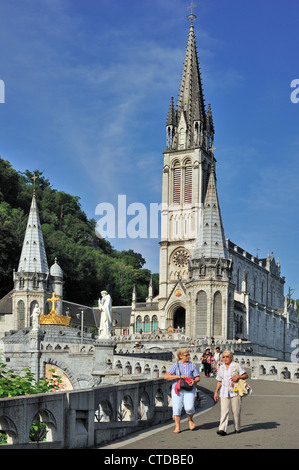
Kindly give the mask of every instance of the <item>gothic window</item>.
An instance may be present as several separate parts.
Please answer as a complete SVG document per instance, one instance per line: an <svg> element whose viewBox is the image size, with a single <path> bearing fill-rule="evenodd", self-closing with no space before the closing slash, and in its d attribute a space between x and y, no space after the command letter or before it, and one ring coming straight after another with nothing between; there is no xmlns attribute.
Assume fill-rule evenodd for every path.
<svg viewBox="0 0 299 470"><path fill-rule="evenodd" d="M148 315L147 314L144 318L144 332L150 332L151 328L151 326L150 319Z"/></svg>
<svg viewBox="0 0 299 470"><path fill-rule="evenodd" d="M189 159L186 163L185 168L185 172L184 191L184 203L192 203L192 169L191 162Z"/></svg>
<svg viewBox="0 0 299 470"><path fill-rule="evenodd" d="M197 335L201 336L205 336L207 333L207 295L205 291L201 291L197 293L196 306L196 329Z"/></svg>
<svg viewBox="0 0 299 470"><path fill-rule="evenodd" d="M38 276L36 273L33 276L33 281L32 279L33 284L32 284L34 289L38 288L39 283ZM34 260L36 260L35 257Z"/></svg>
<svg viewBox="0 0 299 470"><path fill-rule="evenodd" d="M216 335L222 335L222 297L220 292L216 292L214 296L214 306L213 327L213 334Z"/></svg>
<svg viewBox="0 0 299 470"><path fill-rule="evenodd" d="M157 330L159 325L158 322L158 318L155 314L152 318L152 331L156 331Z"/></svg>
<svg viewBox="0 0 299 470"><path fill-rule="evenodd" d="M173 203L176 204L180 204L181 200L181 170L179 162L178 162L176 163L175 163L173 171Z"/></svg>
<svg viewBox="0 0 299 470"><path fill-rule="evenodd" d="M136 321L136 332L138 332L139 334L140 330L143 330L143 325L142 318L139 314L139 316L137 316Z"/></svg>
<svg viewBox="0 0 299 470"><path fill-rule="evenodd" d="M17 304L17 312L18 324L17 329L21 329L25 327L25 304L23 300L19 300Z"/></svg>

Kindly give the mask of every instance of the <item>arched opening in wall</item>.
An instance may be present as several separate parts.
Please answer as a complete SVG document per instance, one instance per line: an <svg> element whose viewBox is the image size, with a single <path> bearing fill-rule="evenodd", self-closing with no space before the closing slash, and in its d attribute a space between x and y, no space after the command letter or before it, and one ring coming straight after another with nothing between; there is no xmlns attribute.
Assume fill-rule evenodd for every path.
<svg viewBox="0 0 299 470"><path fill-rule="evenodd" d="M163 391L159 388L156 393L155 399L154 404L155 402L155 406L160 407L162 407L164 403L164 396Z"/></svg>
<svg viewBox="0 0 299 470"><path fill-rule="evenodd" d="M138 420L147 420L149 416L147 415L149 414L150 402L148 394L145 392L143 392L143 393L140 400L138 408Z"/></svg>
<svg viewBox="0 0 299 470"><path fill-rule="evenodd" d="M25 304L23 300L19 300L17 304L17 328L18 330L24 328L25 326Z"/></svg>
<svg viewBox="0 0 299 470"><path fill-rule="evenodd" d="M131 398L129 395L125 395L127 396L124 396L121 402L118 412L118 421L129 421L133 420L133 412L134 408L133 407L133 403Z"/></svg>
<svg viewBox="0 0 299 470"><path fill-rule="evenodd" d="M173 328L176 329L180 328L180 329L184 328L185 330L185 308L181 307L179 307L175 310L173 318Z"/></svg>
<svg viewBox="0 0 299 470"><path fill-rule="evenodd" d="M111 421L112 413L112 406L111 404L108 400L104 400L100 402L98 407L96 411L95 412L95 422L109 422Z"/></svg>
<svg viewBox="0 0 299 470"><path fill-rule="evenodd" d="M142 318L139 314L136 319L136 326L135 330L136 332L140 332L142 330L143 332L143 323Z"/></svg>
<svg viewBox="0 0 299 470"><path fill-rule="evenodd" d="M55 382L59 383L59 390L72 390L75 388L74 387L70 379L67 374L63 370L56 366L52 364L45 364L45 378L49 380L50 379L51 379Z"/></svg>
<svg viewBox="0 0 299 470"><path fill-rule="evenodd" d="M14 423L9 417L5 416L1 416L0 419L0 445L5 444L13 444L18 441L17 440L18 434L17 429Z"/></svg>
<svg viewBox="0 0 299 470"><path fill-rule="evenodd" d="M205 291L201 291L197 293L196 302L196 324L195 326L196 336L205 336L207 333L207 295Z"/></svg>
<svg viewBox="0 0 299 470"><path fill-rule="evenodd" d="M43 409L36 414L31 424L29 432L29 443L43 442L44 441L52 442L56 440L56 436L57 426L56 421L52 413L49 410Z"/></svg>
<svg viewBox="0 0 299 470"><path fill-rule="evenodd" d="M185 165L184 192L184 203L192 203L192 169L191 160L187 160L186 164Z"/></svg>
<svg viewBox="0 0 299 470"><path fill-rule="evenodd" d="M222 334L222 297L220 292L216 292L214 296L213 326L213 334L217 336L221 336Z"/></svg>
<svg viewBox="0 0 299 470"><path fill-rule="evenodd" d="M146 315L144 318L144 332L148 333L149 332L151 331L151 326L150 319L149 315Z"/></svg>
<svg viewBox="0 0 299 470"><path fill-rule="evenodd" d="M180 204L181 200L181 171L180 164L181 163L177 162L174 164L173 171L173 203L176 204Z"/></svg>

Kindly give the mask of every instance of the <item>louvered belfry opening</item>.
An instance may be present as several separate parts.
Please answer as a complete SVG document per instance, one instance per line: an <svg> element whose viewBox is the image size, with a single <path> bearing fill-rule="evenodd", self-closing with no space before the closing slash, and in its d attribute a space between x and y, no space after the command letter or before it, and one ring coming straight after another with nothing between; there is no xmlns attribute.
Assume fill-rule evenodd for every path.
<svg viewBox="0 0 299 470"><path fill-rule="evenodd" d="M173 203L176 204L180 204L181 200L181 170L180 165L178 162L174 165L173 174Z"/></svg>
<svg viewBox="0 0 299 470"><path fill-rule="evenodd" d="M185 178L184 197L184 203L188 204L191 203L192 203L192 170L191 161L189 161L186 163L185 172Z"/></svg>

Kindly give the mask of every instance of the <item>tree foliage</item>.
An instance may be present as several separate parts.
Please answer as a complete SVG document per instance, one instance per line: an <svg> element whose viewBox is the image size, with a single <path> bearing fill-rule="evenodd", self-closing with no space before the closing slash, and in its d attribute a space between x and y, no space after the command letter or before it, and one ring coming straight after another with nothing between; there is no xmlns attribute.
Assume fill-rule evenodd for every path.
<svg viewBox="0 0 299 470"><path fill-rule="evenodd" d="M10 369L2 362L0 362L0 398L7 398L11 397L43 393L59 390L60 382L59 376L54 375L49 379L42 377L37 381L29 368L23 369L23 374L22 376Z"/></svg>
<svg viewBox="0 0 299 470"><path fill-rule="evenodd" d="M35 184L36 197L49 267L53 264L56 257L64 273L64 298L70 301L81 303L87 305L95 305L101 290L105 289L111 294L114 305L127 305L131 303L133 286L137 284L137 300L143 301L147 295L151 272L143 268L145 261L142 255L131 250L118 251L113 248L109 241L97 237L95 231L96 221L88 218L81 208L80 203L80 198L52 188L50 183L38 169L34 173L27 170L23 173L15 171L9 162L0 158L0 298L9 292L13 287L12 270L17 270L32 198L33 174L37 177ZM157 287L157 275L154 283Z"/></svg>

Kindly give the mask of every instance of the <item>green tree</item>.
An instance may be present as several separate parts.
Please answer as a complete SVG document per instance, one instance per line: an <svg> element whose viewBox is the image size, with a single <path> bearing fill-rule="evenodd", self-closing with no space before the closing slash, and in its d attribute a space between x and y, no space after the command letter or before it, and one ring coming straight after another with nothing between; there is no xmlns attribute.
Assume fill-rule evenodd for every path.
<svg viewBox="0 0 299 470"><path fill-rule="evenodd" d="M80 198L52 188L49 180L38 169L34 172L27 170L22 173L16 172L11 166L9 162L0 158L0 297L8 293L13 287L13 281L12 277L13 269L17 269L22 247L34 186L49 267L53 264L56 257L64 273L64 298L74 302L82 303L88 305L96 305L101 290L107 290L111 294L114 305L123 305L131 303L133 286L137 284L137 301L143 301L147 295L150 272L143 268L145 261L141 254L131 249L120 251L114 249L110 242L96 235L96 221L88 218L81 208ZM35 174L35 183L32 182Z"/></svg>
<svg viewBox="0 0 299 470"><path fill-rule="evenodd" d="M8 368L4 363L0 361L0 398L7 398L11 397L43 393L47 393L52 391L59 390L60 382L60 376L52 374L51 380L43 377L38 380L35 379L29 368L23 369L24 375L20 376L14 371Z"/></svg>

